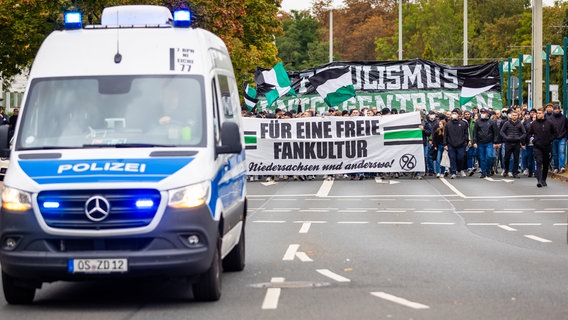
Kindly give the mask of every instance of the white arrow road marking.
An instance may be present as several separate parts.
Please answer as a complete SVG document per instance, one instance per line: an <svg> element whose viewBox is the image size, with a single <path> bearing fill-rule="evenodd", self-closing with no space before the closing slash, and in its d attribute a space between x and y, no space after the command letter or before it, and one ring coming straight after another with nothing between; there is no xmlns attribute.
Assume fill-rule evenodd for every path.
<svg viewBox="0 0 568 320"><path fill-rule="evenodd" d="M375 179L376 183L381 184L389 184L389 185L401 183L398 181L388 180L382 179L379 177L375 177Z"/></svg>
<svg viewBox="0 0 568 320"><path fill-rule="evenodd" d="M297 244L291 244L287 250L282 260L285 261L292 261L296 257L301 260L299 261L306 262L311 262L313 261L306 253L302 252L298 252L299 246L301 245Z"/></svg>
<svg viewBox="0 0 568 320"><path fill-rule="evenodd" d="M281 288L268 288L262 305L262 309L265 310L269 309L272 310L277 309L279 298L281 292ZM271 278L271 283L281 283L285 281L285 278L279 277L275 277Z"/></svg>
<svg viewBox="0 0 568 320"><path fill-rule="evenodd" d="M323 197L327 197L333 185L334 180L324 180L321 186L316 195L316 197L320 198Z"/></svg>
<svg viewBox="0 0 568 320"><path fill-rule="evenodd" d="M510 179L502 179L496 180L490 177L483 178L485 179L485 180L493 182L502 182L500 181L507 183L511 183L515 181L516 180Z"/></svg>
<svg viewBox="0 0 568 320"><path fill-rule="evenodd" d="M524 236L530 239L544 243L550 243L553 241L546 239L536 236L532 235L526 235Z"/></svg>
<svg viewBox="0 0 568 320"><path fill-rule="evenodd" d="M327 269L316 269L317 272L338 282L350 282L351 280L335 273Z"/></svg>
<svg viewBox="0 0 568 320"><path fill-rule="evenodd" d="M410 301L403 298L397 297L393 295L388 294L384 292L371 292L371 294L377 297L396 303L415 309L429 309L430 307L426 305L415 302Z"/></svg>

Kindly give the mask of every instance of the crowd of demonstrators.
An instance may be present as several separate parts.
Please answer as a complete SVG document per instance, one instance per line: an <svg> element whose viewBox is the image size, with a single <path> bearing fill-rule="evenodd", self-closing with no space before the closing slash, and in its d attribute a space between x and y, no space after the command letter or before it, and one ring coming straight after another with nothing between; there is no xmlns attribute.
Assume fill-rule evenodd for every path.
<svg viewBox="0 0 568 320"><path fill-rule="evenodd" d="M424 176L448 177L452 178L472 176L479 170L480 178L485 178L500 174L504 177L520 178L521 174L529 177L536 176L538 187L546 186L546 178L550 162L554 173L565 173L565 155L568 132L568 121L558 105L549 104L540 110L528 110L527 106L514 106L500 110L473 107L471 111L457 108L450 111L430 110L427 114L423 108L417 107L422 116L420 127L423 139L425 172L401 173L379 173L375 174L363 173L345 174L332 176L324 175L325 179L341 178L361 180L374 177L387 178L397 178L403 175L418 179ZM360 109L340 110L332 107L320 114L311 108L302 112L276 110L272 112L243 112L244 117L275 118L297 118L323 116L362 117L382 117L400 113L395 109L373 107ZM284 179L313 180L316 176L274 176L266 179ZM447 153L448 163L444 163Z"/></svg>

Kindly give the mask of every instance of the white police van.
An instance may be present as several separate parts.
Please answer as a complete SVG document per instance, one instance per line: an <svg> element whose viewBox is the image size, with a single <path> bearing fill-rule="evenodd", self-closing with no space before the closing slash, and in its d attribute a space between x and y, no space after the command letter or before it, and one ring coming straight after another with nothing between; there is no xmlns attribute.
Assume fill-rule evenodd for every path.
<svg viewBox="0 0 568 320"><path fill-rule="evenodd" d="M222 40L208 31L190 27L190 13L186 10L171 12L163 6L119 6L104 9L100 25L82 27L80 14L74 12L66 14L66 30L54 32L45 39L34 61L11 149L8 143L6 129L0 129L0 156L10 155L11 159L1 194L0 231L0 257L4 295L9 304L32 304L36 290L43 282L134 277L177 277L190 279L195 300L212 301L220 299L222 270L241 271L245 265L246 171L238 91L229 54Z"/></svg>

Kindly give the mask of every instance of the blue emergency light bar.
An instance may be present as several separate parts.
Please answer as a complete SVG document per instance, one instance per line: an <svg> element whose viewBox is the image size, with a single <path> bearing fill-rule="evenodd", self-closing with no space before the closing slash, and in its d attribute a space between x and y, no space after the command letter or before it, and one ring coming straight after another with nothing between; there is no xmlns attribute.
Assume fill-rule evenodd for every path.
<svg viewBox="0 0 568 320"><path fill-rule="evenodd" d="M190 27L191 21L191 14L189 10L185 9L180 9L173 12L173 23L174 27L186 28Z"/></svg>
<svg viewBox="0 0 568 320"><path fill-rule="evenodd" d="M69 12L65 12L64 17L64 19L65 29L69 30L80 29L82 28L82 16L80 12L77 12L71 11Z"/></svg>

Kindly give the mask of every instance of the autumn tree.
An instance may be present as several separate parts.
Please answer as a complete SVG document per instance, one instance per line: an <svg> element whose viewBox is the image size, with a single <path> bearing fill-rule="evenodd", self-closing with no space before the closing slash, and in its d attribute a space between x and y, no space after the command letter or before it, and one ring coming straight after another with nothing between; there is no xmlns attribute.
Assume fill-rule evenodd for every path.
<svg viewBox="0 0 568 320"><path fill-rule="evenodd" d="M191 0L189 7L194 15L193 25L212 31L225 41L232 57L237 78L239 82L251 79L256 65L273 64L277 61L277 50L274 44L274 37L281 34L281 26L276 17L281 0ZM29 67L42 42L48 34L54 30L61 29L63 25L63 11L73 8L83 12L84 24L96 24L100 22L102 9L109 6L141 3L135 0L0 0L0 73L6 87L13 77ZM163 5L171 9L189 6L187 0L146 0L144 4Z"/></svg>

